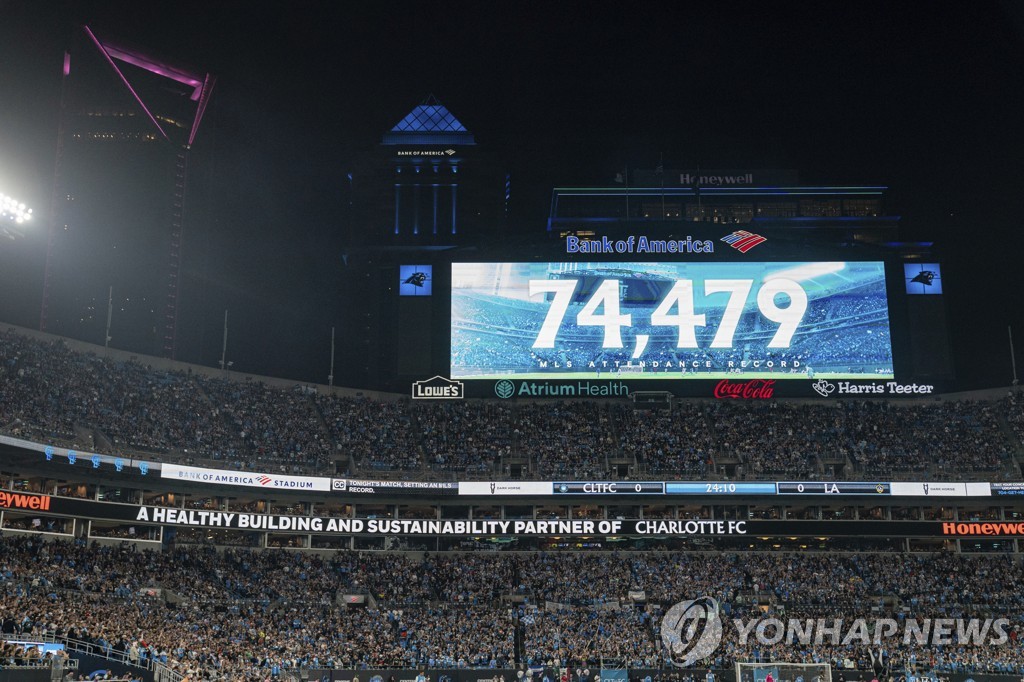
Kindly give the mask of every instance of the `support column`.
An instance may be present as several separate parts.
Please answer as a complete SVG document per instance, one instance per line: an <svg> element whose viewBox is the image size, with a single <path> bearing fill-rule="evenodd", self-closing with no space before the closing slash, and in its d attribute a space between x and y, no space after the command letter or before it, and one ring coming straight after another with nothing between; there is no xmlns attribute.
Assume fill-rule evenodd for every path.
<svg viewBox="0 0 1024 682"><path fill-rule="evenodd" d="M453 183L451 187L452 191L451 222L451 235L457 234L457 184Z"/></svg>
<svg viewBox="0 0 1024 682"><path fill-rule="evenodd" d="M394 219L394 234L399 235L400 219L400 210L401 188L401 184L395 183L395 196Z"/></svg>
<svg viewBox="0 0 1024 682"><path fill-rule="evenodd" d="M414 214L413 227L413 234L418 236L419 232L420 204L420 200L421 186L418 182L414 187L413 216Z"/></svg>
<svg viewBox="0 0 1024 682"><path fill-rule="evenodd" d="M435 182L432 187L433 200L432 211L432 231L434 235L437 235L438 229L438 201L439 187Z"/></svg>

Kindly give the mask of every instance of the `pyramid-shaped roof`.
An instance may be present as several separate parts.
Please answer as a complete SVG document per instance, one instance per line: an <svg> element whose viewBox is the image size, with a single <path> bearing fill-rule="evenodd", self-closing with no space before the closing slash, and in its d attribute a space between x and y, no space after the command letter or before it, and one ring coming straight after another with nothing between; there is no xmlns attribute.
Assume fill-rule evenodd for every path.
<svg viewBox="0 0 1024 682"><path fill-rule="evenodd" d="M425 143L474 144L473 137L462 123L442 104L431 94L398 122L384 138L384 144L396 144L412 142Z"/></svg>
<svg viewBox="0 0 1024 682"><path fill-rule="evenodd" d="M425 101L416 107L392 128L392 132L467 132L465 126L454 117L449 110L440 103L434 96L430 95Z"/></svg>

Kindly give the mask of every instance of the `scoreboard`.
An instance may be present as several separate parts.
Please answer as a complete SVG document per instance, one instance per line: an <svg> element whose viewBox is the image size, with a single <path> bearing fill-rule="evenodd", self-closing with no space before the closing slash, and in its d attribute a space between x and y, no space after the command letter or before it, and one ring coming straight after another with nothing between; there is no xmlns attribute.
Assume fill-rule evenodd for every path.
<svg viewBox="0 0 1024 682"><path fill-rule="evenodd" d="M584 240L573 237L514 245L486 244L464 251L436 251L422 264L394 270L399 292L430 281L432 296L392 296L393 313L380 316L395 321L376 347L383 366L393 362L391 390L409 391L412 383L440 379L459 384L443 391L462 397L510 399L634 397L639 392L730 400L806 397L815 399L917 397L943 391L952 379L941 268L932 257L903 251L899 243L815 230L759 230L738 240L729 227L693 226L693 235L653 248L654 241L630 236Z"/></svg>
<svg viewBox="0 0 1024 682"><path fill-rule="evenodd" d="M894 373L884 263L878 261L744 262L577 262L536 263L453 263L451 277L451 378L458 379L594 379L627 376L630 380L745 379L893 379Z"/></svg>

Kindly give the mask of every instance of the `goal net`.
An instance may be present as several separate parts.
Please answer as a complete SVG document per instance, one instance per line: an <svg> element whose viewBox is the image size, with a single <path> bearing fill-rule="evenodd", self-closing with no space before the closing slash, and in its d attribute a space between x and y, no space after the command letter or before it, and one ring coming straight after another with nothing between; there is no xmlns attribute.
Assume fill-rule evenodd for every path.
<svg viewBox="0 0 1024 682"><path fill-rule="evenodd" d="M736 662L736 682L766 682L770 674L772 682L832 682L831 666L826 663L799 663L777 662L765 663L743 662Z"/></svg>

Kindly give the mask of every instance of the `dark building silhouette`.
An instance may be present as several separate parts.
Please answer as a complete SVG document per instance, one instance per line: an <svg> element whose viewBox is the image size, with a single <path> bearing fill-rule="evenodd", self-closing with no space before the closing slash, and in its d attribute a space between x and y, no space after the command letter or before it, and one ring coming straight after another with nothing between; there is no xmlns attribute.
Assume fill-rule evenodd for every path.
<svg viewBox="0 0 1024 682"><path fill-rule="evenodd" d="M39 327L48 331L101 344L105 342L109 295L112 289L111 342L117 348L172 357L175 351L190 153L214 82L209 74L197 75L100 38L87 26L80 29L65 62L64 90L51 226Z"/></svg>

